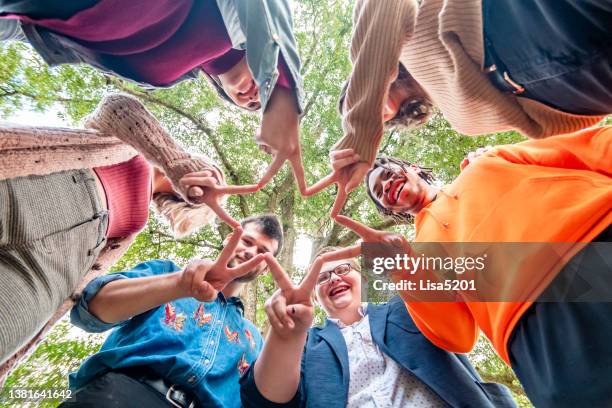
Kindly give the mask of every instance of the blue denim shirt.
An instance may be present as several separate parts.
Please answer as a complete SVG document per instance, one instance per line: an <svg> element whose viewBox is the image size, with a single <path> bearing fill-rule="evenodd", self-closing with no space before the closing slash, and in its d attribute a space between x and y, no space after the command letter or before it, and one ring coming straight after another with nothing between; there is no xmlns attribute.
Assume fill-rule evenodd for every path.
<svg viewBox="0 0 612 408"><path fill-rule="evenodd" d="M91 314L88 309L88 303L104 285L114 280L158 275L178 271L179 267L169 260L155 260L139 264L130 271L110 274L95 279L86 286L79 301L71 311L71 322L89 332L101 332L115 327L98 353L86 359L77 372L70 374L70 389L77 390L107 371L135 366L145 366L171 382L193 391L203 405L210 407L240 407L239 378L256 358L262 348L262 338L256 327L243 317L243 305L238 297L225 298L221 293L214 302L200 302L192 298L183 298L163 305L125 321L114 324L105 323Z"/></svg>

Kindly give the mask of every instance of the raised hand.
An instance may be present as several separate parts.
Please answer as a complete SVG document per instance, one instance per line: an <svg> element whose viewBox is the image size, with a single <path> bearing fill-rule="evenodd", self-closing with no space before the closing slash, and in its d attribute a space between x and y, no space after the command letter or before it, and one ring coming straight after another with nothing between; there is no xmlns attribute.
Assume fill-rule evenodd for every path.
<svg viewBox="0 0 612 408"><path fill-rule="evenodd" d="M345 216L339 215L335 219L338 223L350 229L361 237L364 242L369 243L384 243L393 245L404 250L409 253L410 251L410 243L400 234L389 232L376 230L350 218Z"/></svg>
<svg viewBox="0 0 612 408"><path fill-rule="evenodd" d="M460 164L460 169L463 170L471 163L475 160L480 157L487 152L493 149L493 146L484 146L486 147L481 147L476 150L477 151L469 152L468 155L462 161Z"/></svg>
<svg viewBox="0 0 612 408"><path fill-rule="evenodd" d="M233 267L229 267L228 263L231 259L240 241L243 230L239 227L234 229L230 239L215 261L209 260L196 260L191 262L181 273L178 284L183 293L184 297L193 297L201 301L210 301L215 299L219 290L220 291L232 281L252 271L258 264L264 260L263 254L258 255L245 262Z"/></svg>
<svg viewBox="0 0 612 408"><path fill-rule="evenodd" d="M272 162L258 184L258 188L263 188L278 172L286 161L289 161L300 192L306 191L306 186L299 139L299 115L297 111L295 97L292 91L277 86L273 93L267 108L263 115L261 127L255 137L256 142L262 150L272 155Z"/></svg>
<svg viewBox="0 0 612 408"><path fill-rule="evenodd" d="M265 255L265 259L268 264L271 273L279 288L266 302L264 308L273 329L279 336L285 338L295 335L302 334L311 327L313 318L313 306L311 302L311 296L316 285L317 279L322 267L325 262L356 257L360 254L360 246L353 246L321 255L313 262L307 275L299 285L294 285L285 271L275 258L269 253Z"/></svg>
<svg viewBox="0 0 612 408"><path fill-rule="evenodd" d="M217 215L222 220L233 228L239 227L240 223L228 214L221 205L224 196L228 194L246 194L258 191L258 185L227 186L220 183L212 170L205 170L200 172L189 173L182 177L179 182L183 189L187 191L189 196L192 201L205 204L211 208Z"/></svg>
<svg viewBox="0 0 612 408"><path fill-rule="evenodd" d="M330 162L333 169L331 173L310 187L306 188L302 195L307 196L315 194L333 184L337 184L337 195L331 211L331 216L335 217L340 213L346 202L349 193L357 187L363 180L370 167L370 165L360 160L359 154L354 153L353 149L345 149L330 152Z"/></svg>

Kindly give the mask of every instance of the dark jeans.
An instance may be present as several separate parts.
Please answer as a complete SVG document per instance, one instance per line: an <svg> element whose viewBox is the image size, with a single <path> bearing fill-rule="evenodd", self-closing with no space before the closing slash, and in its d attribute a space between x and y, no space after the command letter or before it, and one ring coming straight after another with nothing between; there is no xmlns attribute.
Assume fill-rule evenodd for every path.
<svg viewBox="0 0 612 408"><path fill-rule="evenodd" d="M584 407L595 408L612 406L612 302L536 302L522 316L509 339L508 348L512 367L535 407ZM604 251L595 251L588 247L574 257L566 267L575 259L580 259L580 267L574 275L574 288L570 287L568 293L579 293L582 299L589 298L585 282L596 282L598 287L592 290L612 292L612 251L607 244ZM608 227L595 241L612 242L612 228ZM550 298L556 296L545 293L541 296ZM595 294L595 298L602 298Z"/></svg>
<svg viewBox="0 0 612 408"><path fill-rule="evenodd" d="M74 393L72 398L63 402L59 407L74 408L91 408L95 407L114 408L167 408L172 406L163 395L144 384L124 374L115 372L109 372L99 377Z"/></svg>
<svg viewBox="0 0 612 408"><path fill-rule="evenodd" d="M485 40L485 65L497 64L499 74L507 71L511 79L526 89L520 96L529 98L568 113L594 115L612 113L612 0L483 0L483 20Z"/></svg>

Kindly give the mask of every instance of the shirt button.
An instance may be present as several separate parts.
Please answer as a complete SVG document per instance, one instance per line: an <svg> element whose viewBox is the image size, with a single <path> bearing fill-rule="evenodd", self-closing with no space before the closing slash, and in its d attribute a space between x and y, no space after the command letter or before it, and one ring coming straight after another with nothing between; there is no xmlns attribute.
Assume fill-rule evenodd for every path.
<svg viewBox="0 0 612 408"><path fill-rule="evenodd" d="M217 321L217 324L221 324L222 322L219 318Z"/></svg>
<svg viewBox="0 0 612 408"><path fill-rule="evenodd" d="M189 384L190 383L194 383L196 381L197 377L195 375L191 375L188 379Z"/></svg>
<svg viewBox="0 0 612 408"><path fill-rule="evenodd" d="M213 341L212 339L209 343L210 345L214 345L215 343L214 339Z"/></svg>
<svg viewBox="0 0 612 408"><path fill-rule="evenodd" d="M279 38L278 34L274 33L272 34L272 38L274 41L278 41L279 39Z"/></svg>
<svg viewBox="0 0 612 408"><path fill-rule="evenodd" d="M205 361L204 359L204 364L207 365L211 364L210 363L210 360L206 359Z"/></svg>

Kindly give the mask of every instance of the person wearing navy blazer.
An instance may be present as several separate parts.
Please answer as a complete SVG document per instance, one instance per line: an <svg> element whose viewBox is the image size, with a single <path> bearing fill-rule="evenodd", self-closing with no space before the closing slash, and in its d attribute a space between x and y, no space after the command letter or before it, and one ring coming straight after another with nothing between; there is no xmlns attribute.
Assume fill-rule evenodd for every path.
<svg viewBox="0 0 612 408"><path fill-rule="evenodd" d="M270 268L280 288L266 303L265 307L271 328L260 356L241 378L241 399L245 408L286 407L331 408L374 407L384 406L394 408L414 406L423 407L517 407L507 387L496 383L484 382L464 355L447 352L434 345L421 333L412 320L402 300L397 296L383 304L361 303L361 278L359 264L354 258L337 259L343 251L337 248L329 248L322 251L324 260L327 255L337 258L330 261L317 260L300 286L295 288L275 260L270 261ZM317 300L328 315L323 327L310 327L313 319L311 296L313 288Z"/></svg>

